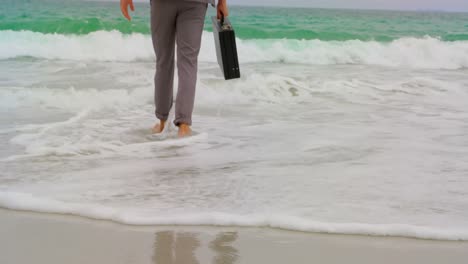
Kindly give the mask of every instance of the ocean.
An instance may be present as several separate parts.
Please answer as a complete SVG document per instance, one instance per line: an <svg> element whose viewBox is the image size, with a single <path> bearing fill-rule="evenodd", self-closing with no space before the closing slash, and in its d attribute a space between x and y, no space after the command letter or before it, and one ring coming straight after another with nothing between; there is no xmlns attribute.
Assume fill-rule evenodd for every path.
<svg viewBox="0 0 468 264"><path fill-rule="evenodd" d="M193 121L194 137L177 139L175 126L171 126L161 135L152 135L150 131L155 122L153 100L154 54L149 33L149 2L138 3L131 23L122 18L117 2L30 0L6 1L0 11L0 208L75 215L135 225L198 225L264 227L309 232L394 236L446 240L468 240L468 13L419 12L231 6L230 17L235 28L242 76L239 80L224 81L217 64L209 17L216 12L209 7L199 62L199 76Z"/></svg>

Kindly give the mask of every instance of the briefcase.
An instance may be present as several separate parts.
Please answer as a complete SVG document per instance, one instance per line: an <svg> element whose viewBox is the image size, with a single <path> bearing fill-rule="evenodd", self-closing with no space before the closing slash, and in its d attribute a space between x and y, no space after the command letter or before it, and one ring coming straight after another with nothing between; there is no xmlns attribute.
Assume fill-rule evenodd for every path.
<svg viewBox="0 0 468 264"><path fill-rule="evenodd" d="M240 73L239 66L236 43L235 32L228 18L222 17L219 21L216 16L212 17L213 26L213 30L217 55L218 62L226 80L240 78Z"/></svg>

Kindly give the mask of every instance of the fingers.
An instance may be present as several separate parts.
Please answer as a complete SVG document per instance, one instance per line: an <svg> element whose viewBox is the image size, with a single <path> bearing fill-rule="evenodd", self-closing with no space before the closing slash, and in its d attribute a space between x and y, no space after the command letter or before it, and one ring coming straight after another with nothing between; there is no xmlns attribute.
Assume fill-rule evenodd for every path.
<svg viewBox="0 0 468 264"><path fill-rule="evenodd" d="M228 5L223 4L219 3L221 4L218 4L217 9L217 17L219 20L222 16L226 17L229 16L229 12L227 6Z"/></svg>
<svg viewBox="0 0 468 264"><path fill-rule="evenodd" d="M128 10L126 6L123 13L123 14L127 20L131 21L131 18L128 12Z"/></svg>
<svg viewBox="0 0 468 264"><path fill-rule="evenodd" d="M121 0L120 7L121 7L121 11L123 15L127 20L131 21L131 18L128 11L128 7L130 4L130 8L133 12L134 11L134 7L133 2L132 0Z"/></svg>
<svg viewBox="0 0 468 264"><path fill-rule="evenodd" d="M121 4L121 11L123 15L126 19L130 21L131 19L128 13L128 10L126 5L125 4Z"/></svg>

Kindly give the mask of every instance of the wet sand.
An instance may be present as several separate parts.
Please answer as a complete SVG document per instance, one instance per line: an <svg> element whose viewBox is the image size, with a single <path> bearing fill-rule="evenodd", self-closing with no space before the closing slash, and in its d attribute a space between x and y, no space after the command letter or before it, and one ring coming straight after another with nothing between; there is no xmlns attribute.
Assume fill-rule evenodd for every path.
<svg viewBox="0 0 468 264"><path fill-rule="evenodd" d="M204 263L228 264L235 263L390 263L468 263L468 242L452 242L401 238L319 234L295 232L263 228L146 226L128 226L106 221L100 221L71 216L0 210L0 264L43 263L53 264L94 263L104 264L133 263L181 264Z"/></svg>

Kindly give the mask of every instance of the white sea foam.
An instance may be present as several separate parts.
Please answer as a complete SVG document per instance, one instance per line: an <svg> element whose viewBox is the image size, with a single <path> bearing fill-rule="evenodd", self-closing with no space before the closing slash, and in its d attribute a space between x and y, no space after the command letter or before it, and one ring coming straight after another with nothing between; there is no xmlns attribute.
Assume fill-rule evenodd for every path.
<svg viewBox="0 0 468 264"><path fill-rule="evenodd" d="M144 132L152 118L153 106L153 91L151 82L144 86L146 79L142 79L140 75L152 76L153 72L146 64L133 63L130 68L140 74L124 76L119 75L120 65L111 64L104 68L98 67L99 71L95 76L100 78L99 83L107 83L108 87L102 89L66 87L62 88L34 87L25 88L17 87L3 87L0 91L0 109L5 108L9 111L17 111L26 107L48 112L60 111L67 113L65 120L41 123L34 120L30 124L18 125L0 130L0 134L15 134L9 138L9 143L24 147L23 154L13 155L2 160L8 161L43 156L95 157L98 155L102 158L117 153L133 156L147 157L153 155L149 150L154 146L148 142L154 139L144 137ZM335 80L335 74L321 70L286 67L282 64L267 70L266 65L257 65L250 74L246 74L239 80L228 82L213 78L202 68L198 85L196 110L208 108L212 115L222 115L223 111L253 104L257 106L258 115L268 118L275 118L298 103L307 104L312 100L320 100L312 105L321 104L322 96L334 98L340 102L352 102L368 104L378 104L391 94L397 100L412 101L412 95L425 94L424 100L432 105L443 104L449 101L453 111L464 111L466 99L465 86L461 79L440 81L424 78L412 78L408 80L394 80L391 75L380 80L381 84L358 81L353 76ZM124 78L126 82L134 84L131 88L109 88L118 86ZM363 74L358 70L354 75L367 74L373 78L380 74L367 70ZM256 67L261 67L263 71L272 71L276 73L259 73ZM73 63L66 62L71 72L75 72ZM441 93L440 89L451 89L446 93ZM122 135L132 135L126 140ZM425 113L429 113L429 109L423 109ZM40 74L46 78L49 74ZM291 118L301 113L295 113ZM162 145L158 141L155 145ZM82 74L77 71L76 75ZM62 65L56 67L66 67Z"/></svg>
<svg viewBox="0 0 468 264"><path fill-rule="evenodd" d="M29 194L9 192L0 192L0 207L8 209L47 213L66 214L101 220L108 220L131 225L170 225L201 226L226 226L249 227L266 227L305 232L379 236L394 236L425 239L444 240L468 240L468 230L444 229L436 229L428 227L400 224L375 224L318 222L298 217L285 215L268 215L264 214L240 215L215 212L210 213L162 214L152 215L133 213L127 208L114 208L91 204L71 203L37 197Z"/></svg>
<svg viewBox="0 0 468 264"><path fill-rule="evenodd" d="M434 239L467 240L468 219L466 181L468 146L466 135L467 124L468 78L464 69L454 71L347 65L326 65L267 63L275 57L264 58L269 41L241 41L241 45L251 46L259 54L241 55L255 63L244 63L241 80L224 81L212 56L201 63L194 116L194 137L178 141L175 127L171 126L161 135L151 135L150 128L154 121L153 86L154 63L149 61L127 63L91 61L92 57L75 60L39 60L19 59L0 61L0 99L0 207L22 210L70 214L134 224L224 225L271 227L312 232L403 236ZM439 42L442 46L464 44ZM90 36L74 36L80 41Z"/></svg>
<svg viewBox="0 0 468 264"><path fill-rule="evenodd" d="M374 41L361 41L357 40L343 41L299 40L286 39L248 40L238 39L238 50L241 63L272 62L320 65L341 64L364 64L396 67L400 66L404 67L438 69L458 69L468 67L468 41L446 42L432 37L420 38L407 37L388 43L382 43ZM150 37L142 34L125 35L117 31L99 31L84 35L72 35L48 34L26 31L7 31L0 31L0 59L6 59L27 56L49 59L56 59L89 61L124 61L155 60ZM203 36L203 45L200 56L200 61L216 62L212 33L205 32Z"/></svg>
<svg viewBox="0 0 468 264"><path fill-rule="evenodd" d="M74 111L85 109L90 109L107 107L111 106L118 107L123 105L140 104L150 103L152 98L147 95L151 92L148 88L137 87L130 90L126 89L115 89L99 90L94 88L86 89L76 89L73 87L55 88L41 87L31 87L27 89L16 87L3 87L0 91L0 103L2 108L11 109L15 109L24 106L32 106L48 108L63 109Z"/></svg>

